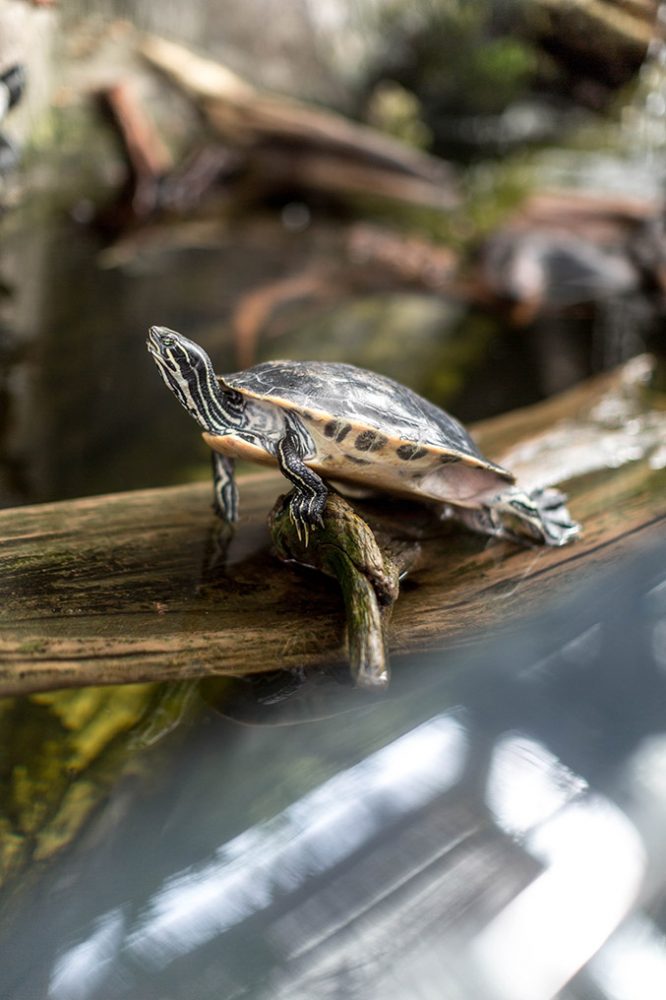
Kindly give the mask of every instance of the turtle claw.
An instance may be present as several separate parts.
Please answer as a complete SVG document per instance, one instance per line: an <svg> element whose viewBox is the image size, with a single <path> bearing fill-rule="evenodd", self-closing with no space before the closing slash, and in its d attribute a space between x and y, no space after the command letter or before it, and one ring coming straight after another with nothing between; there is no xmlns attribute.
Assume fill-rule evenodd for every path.
<svg viewBox="0 0 666 1000"><path fill-rule="evenodd" d="M294 526L299 543L307 547L309 543L309 523L303 515L301 504L296 504L292 499L290 506L290 517Z"/></svg>
<svg viewBox="0 0 666 1000"><path fill-rule="evenodd" d="M308 507L308 520L313 527L317 526L324 529L324 523L323 512L325 505L325 498L323 504L318 496L313 496L309 498Z"/></svg>
<svg viewBox="0 0 666 1000"><path fill-rule="evenodd" d="M325 497L323 503L319 495L305 495L294 492L289 502L289 513L299 542L307 548L310 541L311 533L320 528L324 528L323 510L325 506Z"/></svg>

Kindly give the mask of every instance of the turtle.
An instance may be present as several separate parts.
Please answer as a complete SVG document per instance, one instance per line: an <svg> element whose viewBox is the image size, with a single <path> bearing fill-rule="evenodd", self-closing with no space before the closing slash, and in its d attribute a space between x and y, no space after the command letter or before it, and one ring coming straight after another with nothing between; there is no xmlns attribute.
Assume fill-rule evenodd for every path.
<svg viewBox="0 0 666 1000"><path fill-rule="evenodd" d="M565 506L566 496L557 490L540 488L529 493L518 485L513 474L484 456L460 421L395 380L346 363L313 361L267 361L233 374L216 376L210 357L197 343L166 327L151 326L146 344L168 388L202 428L204 439L212 450L215 513L230 525L238 518L238 495L234 477L234 461L239 458L277 466L294 487L289 497L289 512L299 538L307 544L309 533L321 525L330 484L357 487L437 504L443 516L456 519L483 535L558 547L572 541L580 532Z"/></svg>

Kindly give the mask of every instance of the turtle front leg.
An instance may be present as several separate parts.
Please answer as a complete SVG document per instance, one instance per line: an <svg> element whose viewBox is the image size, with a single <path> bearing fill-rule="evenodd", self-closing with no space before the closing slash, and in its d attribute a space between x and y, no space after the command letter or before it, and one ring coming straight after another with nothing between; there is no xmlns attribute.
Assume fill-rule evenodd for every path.
<svg viewBox="0 0 666 1000"><path fill-rule="evenodd" d="M292 482L295 488L289 499L289 514L293 522L299 539L307 546L310 532L323 525L323 514L328 494L328 490L323 480L306 465L302 458L299 439L292 431L288 431L279 441L277 447L277 458L279 467L283 475Z"/></svg>
<svg viewBox="0 0 666 1000"><path fill-rule="evenodd" d="M238 492L234 476L234 460L213 450L212 455L213 486L214 484L213 508L216 515L227 524L232 525L238 520Z"/></svg>

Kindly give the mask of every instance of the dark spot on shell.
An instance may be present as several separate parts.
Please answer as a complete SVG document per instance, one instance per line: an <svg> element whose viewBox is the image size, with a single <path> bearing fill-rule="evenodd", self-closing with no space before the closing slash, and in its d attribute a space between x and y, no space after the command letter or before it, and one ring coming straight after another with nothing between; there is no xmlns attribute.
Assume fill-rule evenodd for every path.
<svg viewBox="0 0 666 1000"><path fill-rule="evenodd" d="M414 444L406 444L398 447L396 453L399 458L405 461L410 461L422 458L427 454L427 449Z"/></svg>
<svg viewBox="0 0 666 1000"><path fill-rule="evenodd" d="M376 451L382 449L387 442L387 438L381 434L367 430L360 433L356 438L354 443L356 448L361 451Z"/></svg>
<svg viewBox="0 0 666 1000"><path fill-rule="evenodd" d="M338 443L342 442L351 429L351 424L340 420L331 420L324 426L324 433L326 437L333 438L334 436Z"/></svg>
<svg viewBox="0 0 666 1000"><path fill-rule="evenodd" d="M449 464L458 463L461 459L456 455L450 454L446 454L440 457L440 464Z"/></svg>

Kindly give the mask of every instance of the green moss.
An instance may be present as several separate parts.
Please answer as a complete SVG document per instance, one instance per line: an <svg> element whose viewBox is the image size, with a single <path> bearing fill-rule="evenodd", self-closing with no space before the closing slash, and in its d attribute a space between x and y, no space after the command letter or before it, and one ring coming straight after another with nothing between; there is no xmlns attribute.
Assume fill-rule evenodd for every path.
<svg viewBox="0 0 666 1000"><path fill-rule="evenodd" d="M73 840L112 785L124 774L136 773L149 763L143 752L172 730L192 704L192 685L162 685L147 684L48 692L29 697L0 701L2 744L0 751L0 779L4 792L0 808L0 886L20 874L26 865L46 861Z"/></svg>
<svg viewBox="0 0 666 1000"><path fill-rule="evenodd" d="M27 640L18 645L17 652L22 655L28 656L45 652L47 646L45 640L34 639L36 640Z"/></svg>
<svg viewBox="0 0 666 1000"><path fill-rule="evenodd" d="M367 110L367 117L370 124L382 131L395 137L408 145L418 148L428 148L432 142L432 132L423 119L423 110L417 97L412 93L395 81L385 80L380 82L371 95Z"/></svg>
<svg viewBox="0 0 666 1000"><path fill-rule="evenodd" d="M379 18L379 29L385 41L384 61L395 69L398 79L422 101L434 119L444 114L471 115L498 113L527 90L539 66L539 56L530 43L519 36L517 29L520 19L520 4L507 2L500 8L490 0L477 0L473 3L459 0L416 6L403 0L396 0L383 8Z"/></svg>

